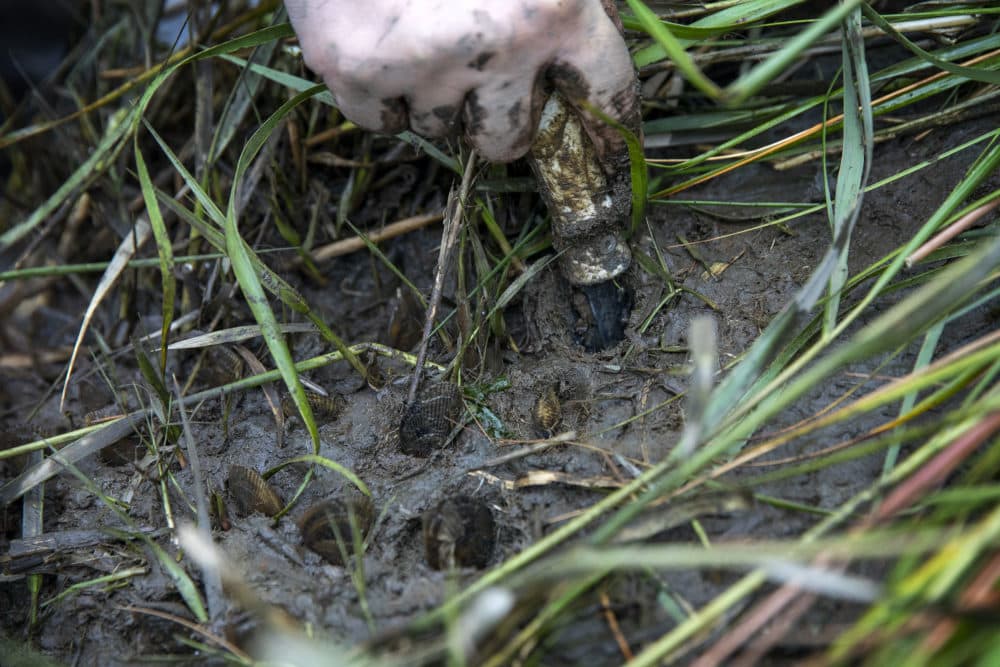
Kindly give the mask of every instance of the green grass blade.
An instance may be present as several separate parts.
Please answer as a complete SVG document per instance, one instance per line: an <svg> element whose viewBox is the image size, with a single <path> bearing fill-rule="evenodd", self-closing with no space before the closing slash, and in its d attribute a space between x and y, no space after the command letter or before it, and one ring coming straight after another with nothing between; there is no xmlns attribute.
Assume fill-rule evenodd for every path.
<svg viewBox="0 0 1000 667"><path fill-rule="evenodd" d="M712 99L719 99L722 95L722 90L701 71L687 53L683 46L664 23L660 22L657 16L640 0L627 0L629 6L635 14L636 18L646 32L654 38L682 74L693 86Z"/></svg>
<svg viewBox="0 0 1000 667"><path fill-rule="evenodd" d="M176 279L174 275L175 264L170 236L163 219L146 163L138 144L137 135L134 148L137 172L144 201L156 244L161 277L162 309L160 372L165 374L168 337L170 326L173 321L176 290Z"/></svg>
<svg viewBox="0 0 1000 667"><path fill-rule="evenodd" d="M229 55L223 55L224 59L245 68L267 79L298 92L304 92L315 87L316 83L310 80L255 63L250 63L243 59ZM424 152L450 170L459 175L462 174L461 167L456 159L447 155L431 142L410 131L405 131L395 136L400 140L405 142ZM323 85L321 90L314 96L316 100L331 107L337 106L330 92Z"/></svg>
<svg viewBox="0 0 1000 667"><path fill-rule="evenodd" d="M146 128L154 139L159 145L175 170L180 174L186 185L190 188L193 195L212 221L220 228L224 226L225 216L217 205L204 189L199 182L187 169L177 156L148 122Z"/></svg>
<svg viewBox="0 0 1000 667"><path fill-rule="evenodd" d="M833 29L860 4L862 0L845 0L817 20L809 27L787 41L786 46L728 86L723 92L723 99L731 104L741 104L784 71L822 36Z"/></svg>
<svg viewBox="0 0 1000 667"><path fill-rule="evenodd" d="M865 49L861 29L861 11L856 9L844 20L842 47L843 56L844 98L843 147L837 180L836 195L831 224L833 235L832 250L837 253L837 265L830 277L828 288L829 298L825 304L824 335L828 336L835 326L840 304L840 294L848 278L848 255L851 235L860 213L873 155L874 134L871 107L870 85L865 57Z"/></svg>
<svg viewBox="0 0 1000 667"><path fill-rule="evenodd" d="M282 335L277 320L264 295L263 285L269 283L276 286L280 279L270 271L260 274L255 270L254 255L239 234L236 205L243 176L258 152L284 117L300 104L322 90L323 86L316 86L290 99L265 121L246 143L237 164L229 199L224 227L227 254L232 262L234 272L246 299L257 321L274 360L312 437L315 451L319 450L319 438L317 428L294 366L294 361ZM303 301L304 312L323 334L364 379L367 371L354 353Z"/></svg>
<svg viewBox="0 0 1000 667"><path fill-rule="evenodd" d="M263 475L266 479L288 466L299 463L305 463L318 465L331 470L339 474L349 481L360 491L365 495L371 497L371 492L367 486L354 472L335 461L315 454L309 454L290 459L266 471Z"/></svg>
<svg viewBox="0 0 1000 667"><path fill-rule="evenodd" d="M930 329L925 336L913 367L914 371L924 368L932 361L934 352L940 339L945 323L942 321ZM888 449L885 456L882 473L883 477L887 477L894 467L902 444L897 442ZM913 407L917 398L917 392L913 391L905 396L899 410L900 417L909 412Z"/></svg>
<svg viewBox="0 0 1000 667"><path fill-rule="evenodd" d="M209 150L206 162L212 164L222 153L237 134L250 110L264 80L262 76L250 69L244 69L232 90L219 118L218 127ZM257 46L250 57L253 62L269 62L281 41L277 39L271 39ZM284 15L284 10L280 9L280 14Z"/></svg>
<svg viewBox="0 0 1000 667"><path fill-rule="evenodd" d="M199 622L205 623L209 620L201 595L193 581L184 569L163 549L149 538L144 536L144 540L174 584L188 608Z"/></svg>
<svg viewBox="0 0 1000 667"><path fill-rule="evenodd" d="M317 82L293 74L228 54L219 57L225 60L297 93L305 92L317 86ZM315 95L316 100L329 106L336 108L336 105L330 92L322 85L322 90Z"/></svg>
<svg viewBox="0 0 1000 667"><path fill-rule="evenodd" d="M733 31L742 31L762 19L802 3L805 0L747 0L722 9L679 29L676 24L664 22L674 34L682 40L703 40L712 36ZM634 56L634 61L639 68L666 58L667 54L659 43L641 48ZM622 23L629 29L640 29L641 25L636 18L625 15Z"/></svg>
<svg viewBox="0 0 1000 667"><path fill-rule="evenodd" d="M23 238L51 215L69 198L92 182L106 169L111 166L127 142L126 138L129 133L133 132L139 116L138 107L127 110L121 108L111 117L103 138L91 154L55 192L24 221L15 225L0 236L0 249L7 248Z"/></svg>
<svg viewBox="0 0 1000 667"><path fill-rule="evenodd" d="M171 399L164 380L164 376L158 373L150 361L146 350L141 341L137 337L133 339L133 348L137 364L143 377L152 389L163 408L167 408L171 403Z"/></svg>
<svg viewBox="0 0 1000 667"><path fill-rule="evenodd" d="M227 254L231 261L234 273L246 300L258 323L272 357L301 415L313 442L314 453L318 453L320 445L318 429L310 407L294 366L294 360L281 332L277 319L269 304L262 285L262 276L258 275L250 258L251 253L239 233L237 218L236 203L243 176L257 153L285 115L303 101L313 96L317 89L311 89L297 95L283 105L253 134L244 147L237 164L230 193L224 227ZM338 347L347 348L342 342Z"/></svg>
<svg viewBox="0 0 1000 667"><path fill-rule="evenodd" d="M995 69L1000 63L1000 58L994 57L992 61L993 70L976 67L960 66L938 57L915 44L899 32L886 20L866 3L862 3L861 10L867 18L919 58L943 70L962 78L996 85L1000 83L1000 72Z"/></svg>
<svg viewBox="0 0 1000 667"><path fill-rule="evenodd" d="M641 140L628 128L592 105L585 103L581 103L586 110L618 131L626 142L629 155L632 199L630 231L630 235L634 235L639 231L645 220L645 210L648 199L648 169Z"/></svg>

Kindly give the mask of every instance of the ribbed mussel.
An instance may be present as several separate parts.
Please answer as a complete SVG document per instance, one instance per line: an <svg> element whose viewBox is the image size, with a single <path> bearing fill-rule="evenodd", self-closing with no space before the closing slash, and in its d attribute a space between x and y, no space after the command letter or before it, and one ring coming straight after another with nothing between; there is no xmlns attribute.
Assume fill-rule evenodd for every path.
<svg viewBox="0 0 1000 667"><path fill-rule="evenodd" d="M555 384L548 386L537 399L533 409L533 416L536 427L546 436L551 437L562 420L562 409Z"/></svg>
<svg viewBox="0 0 1000 667"><path fill-rule="evenodd" d="M442 501L423 515L423 536L427 561L432 568L439 570L467 567L483 568L490 562L495 542L495 527L492 512L485 502L469 496L455 496Z"/></svg>
<svg viewBox="0 0 1000 667"><path fill-rule="evenodd" d="M225 345L212 345L206 352L205 372L207 380L214 384L227 384L238 381L242 377L245 366L245 361L234 349Z"/></svg>
<svg viewBox="0 0 1000 667"><path fill-rule="evenodd" d="M456 425L461 414L462 404L462 394L457 386L448 382L439 382L427 386L418 394L414 401L406 407L399 426L399 440L400 450L409 455L420 457L427 457L434 451L443 447L450 433Z"/></svg>
<svg viewBox="0 0 1000 667"><path fill-rule="evenodd" d="M322 421L333 421L341 415L347 405L344 398L338 394L326 396L313 392L305 391L306 399L313 413L314 417ZM282 399L281 404L282 410L286 417L290 418L298 415L299 411L291 395L287 393Z"/></svg>
<svg viewBox="0 0 1000 667"><path fill-rule="evenodd" d="M353 556L356 530L362 540L366 538L372 527L375 515L373 503L368 497L359 495L350 499L331 499L325 500L311 507L298 521L303 543L310 549L332 564L339 566L344 565L345 557Z"/></svg>
<svg viewBox="0 0 1000 667"><path fill-rule="evenodd" d="M282 499L269 483L256 470L240 465L235 464L230 466L227 482L227 489L239 515L245 516L257 512L273 518L283 507Z"/></svg>
<svg viewBox="0 0 1000 667"><path fill-rule="evenodd" d="M98 458L105 464L112 467L117 467L136 462L143 458L147 451L145 446L141 440L135 435L127 435L116 442L101 449L98 454Z"/></svg>

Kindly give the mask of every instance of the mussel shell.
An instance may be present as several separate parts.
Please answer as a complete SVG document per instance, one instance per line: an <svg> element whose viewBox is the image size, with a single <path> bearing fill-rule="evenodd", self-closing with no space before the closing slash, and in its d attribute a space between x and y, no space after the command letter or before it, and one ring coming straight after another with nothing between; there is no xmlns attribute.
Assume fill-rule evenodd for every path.
<svg viewBox="0 0 1000 667"><path fill-rule="evenodd" d="M457 496L443 500L423 515L423 535L426 557L430 567L440 570L462 567L483 568L490 562L495 542L495 526L492 512L486 502L467 496Z"/></svg>
<svg viewBox="0 0 1000 667"><path fill-rule="evenodd" d="M215 345L207 349L206 356L206 377L210 382L220 384L227 384L238 381L242 377L245 363L242 357L233 349L225 345Z"/></svg>
<svg viewBox="0 0 1000 667"><path fill-rule="evenodd" d="M306 390L305 394L306 399L315 417L323 421L332 421L338 418L346 407L346 400L341 396L337 394L325 396ZM287 394L282 398L281 407L286 417L291 418L300 414L291 394Z"/></svg>
<svg viewBox="0 0 1000 667"><path fill-rule="evenodd" d="M344 553L349 556L354 554L354 534L351 522L352 515L362 538L366 539L374 521L374 506L367 496L359 496L349 500L329 499L316 504L304 513L298 522L303 544L335 566L344 566Z"/></svg>
<svg viewBox="0 0 1000 667"><path fill-rule="evenodd" d="M227 489L235 505L238 514L244 516L257 512L273 518L283 507L282 499L269 483L256 471L247 467L235 464L230 466L227 482Z"/></svg>
<svg viewBox="0 0 1000 667"><path fill-rule="evenodd" d="M533 409L533 416L536 427L546 435L551 436L562 420L562 411L561 404L556 389L555 385L550 385L538 398Z"/></svg>
<svg viewBox="0 0 1000 667"><path fill-rule="evenodd" d="M116 442L101 449L98 454L98 458L105 464L112 467L117 467L136 462L141 459L146 453L146 448L139 438L133 435L127 435Z"/></svg>
<svg viewBox="0 0 1000 667"><path fill-rule="evenodd" d="M369 351L363 359L365 365L367 385L374 391L380 391L387 385L388 379L379 361L378 356L373 351Z"/></svg>
<svg viewBox="0 0 1000 667"><path fill-rule="evenodd" d="M422 339L424 320L424 308L410 289L397 288L396 295L392 302L390 309L389 324L385 339L388 346L403 351L412 349Z"/></svg>
<svg viewBox="0 0 1000 667"><path fill-rule="evenodd" d="M86 426L88 426L118 418L124 415L124 411L120 405L112 404L99 409L93 410L85 414L83 419Z"/></svg>
<svg viewBox="0 0 1000 667"><path fill-rule="evenodd" d="M418 394L415 400L406 407L399 426L399 440L400 450L409 455L420 457L427 457L434 451L443 447L449 435L456 424L461 413L462 405L462 395L457 386L447 382L441 382L428 386Z"/></svg>

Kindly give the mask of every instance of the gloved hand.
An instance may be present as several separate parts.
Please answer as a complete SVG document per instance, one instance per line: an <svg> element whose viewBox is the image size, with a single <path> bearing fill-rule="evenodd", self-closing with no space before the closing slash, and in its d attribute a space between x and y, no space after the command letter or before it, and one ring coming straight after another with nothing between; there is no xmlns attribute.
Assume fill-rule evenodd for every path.
<svg viewBox="0 0 1000 667"><path fill-rule="evenodd" d="M285 0L289 16L299 38L306 64L323 77L344 115L367 130L393 134L408 128L425 137L443 137L463 132L471 143L487 160L506 162L522 156L531 146L543 106L552 86L572 104L581 99L637 130L639 113L634 69L618 25L613 0ZM586 113L579 114L607 174L621 169L624 145L619 133Z"/></svg>
<svg viewBox="0 0 1000 667"><path fill-rule="evenodd" d="M578 339L587 349L602 349L621 340L630 307L628 293L612 281L629 266L631 254L622 234L631 209L629 160L626 144L618 131L585 110L588 104L640 135L640 112L635 74L612 0L285 0L289 15L299 38L306 64L323 77L340 109L351 120L369 130L393 134L408 128L423 136L442 137L462 133L488 161L512 161L528 152L552 218L553 244L559 252L563 274L586 296Z"/></svg>

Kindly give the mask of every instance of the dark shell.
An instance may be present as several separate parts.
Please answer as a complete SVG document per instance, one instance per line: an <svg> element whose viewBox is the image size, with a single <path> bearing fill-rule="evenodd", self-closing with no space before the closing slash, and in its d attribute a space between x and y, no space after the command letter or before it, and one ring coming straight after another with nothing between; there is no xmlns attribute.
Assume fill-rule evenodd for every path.
<svg viewBox="0 0 1000 667"><path fill-rule="evenodd" d="M337 394L325 396L313 392L305 391L306 399L312 410L314 417L322 421L333 421L341 415L347 405L344 398ZM291 418L300 414L291 395L287 394L282 398L281 407L286 417Z"/></svg>
<svg viewBox="0 0 1000 667"><path fill-rule="evenodd" d="M139 438L133 435L128 435L114 443L105 447L99 451L98 458L105 464L112 467L121 466L135 462L142 458L146 453L146 448Z"/></svg>
<svg viewBox="0 0 1000 667"><path fill-rule="evenodd" d="M282 499L269 483L255 470L239 465L231 465L227 481L227 489L235 505L238 514L244 516L257 512L273 518L283 507Z"/></svg>
<svg viewBox="0 0 1000 667"><path fill-rule="evenodd" d="M85 426L89 426L121 417L125 414L123 410L118 404L112 404L96 410L93 410L85 414L84 419Z"/></svg>
<svg viewBox="0 0 1000 667"><path fill-rule="evenodd" d="M533 409L533 417L536 425L546 436L551 436L562 420L562 410L560 401L555 386L553 385L547 388L538 398Z"/></svg>
<svg viewBox="0 0 1000 667"><path fill-rule="evenodd" d="M324 558L333 565L344 566L344 553L349 556L354 554L354 540L351 519L352 514L363 540L367 537L374 521L374 506L367 496L359 496L347 501L336 499L325 500L313 506L299 519L298 523L303 543L310 549Z"/></svg>
<svg viewBox="0 0 1000 667"><path fill-rule="evenodd" d="M412 349L422 339L424 323L424 308L411 290L399 287L390 307L389 324L385 340L389 347L405 351Z"/></svg>
<svg viewBox="0 0 1000 667"><path fill-rule="evenodd" d="M229 347L224 345L216 345L209 348L206 354L206 374L209 381L218 384L227 384L238 381L242 377L244 368L244 360L239 354Z"/></svg>
<svg viewBox="0 0 1000 667"><path fill-rule="evenodd" d="M378 391L384 388L389 381L379 362L378 355L370 350L363 359L365 365L367 385L374 391Z"/></svg>
<svg viewBox="0 0 1000 667"><path fill-rule="evenodd" d="M214 490L210 493L209 499L210 501L210 515L213 528L220 529L224 531L230 530L232 526L227 508L223 496L218 491Z"/></svg>
<svg viewBox="0 0 1000 667"><path fill-rule="evenodd" d="M405 410L399 426L399 442L401 451L412 456L427 457L434 451L443 447L450 433L457 424L462 408L462 394L456 385L446 382L428 385Z"/></svg>
<svg viewBox="0 0 1000 667"><path fill-rule="evenodd" d="M490 562L495 542L495 526L492 513L487 503L468 496L458 496L444 500L423 515L423 536L427 561L431 568L441 570L462 567L483 568Z"/></svg>

